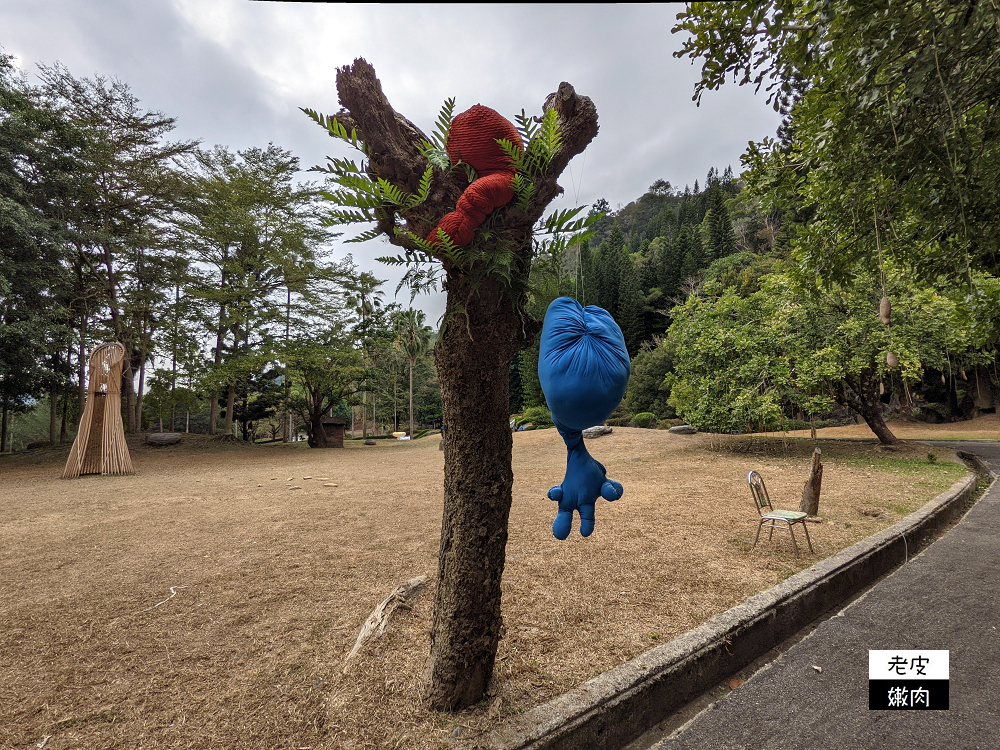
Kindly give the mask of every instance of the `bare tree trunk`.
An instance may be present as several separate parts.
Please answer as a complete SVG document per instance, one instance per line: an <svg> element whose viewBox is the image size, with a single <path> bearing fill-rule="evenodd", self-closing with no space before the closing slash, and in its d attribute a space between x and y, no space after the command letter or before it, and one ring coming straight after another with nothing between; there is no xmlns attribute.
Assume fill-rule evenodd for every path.
<svg viewBox="0 0 1000 750"><path fill-rule="evenodd" d="M812 458L811 470L810 475L804 486L799 510L806 513L809 517L818 515L818 510L821 487L823 468L821 461L821 449L817 447L814 451Z"/></svg>
<svg viewBox="0 0 1000 750"><path fill-rule="evenodd" d="M330 447L322 422L324 413L321 409L321 403L315 403L310 418L307 441L310 448L326 448Z"/></svg>
<svg viewBox="0 0 1000 750"><path fill-rule="evenodd" d="M862 404L855 408L868 425L879 440L882 445L896 445L900 442L891 431L885 422L880 409L878 405Z"/></svg>
<svg viewBox="0 0 1000 750"><path fill-rule="evenodd" d="M849 377L840 385L836 394L836 400L843 405L853 409L868 425L879 440L882 445L897 445L899 441L887 426L882 415L878 391L874 374L867 376Z"/></svg>
<svg viewBox="0 0 1000 750"><path fill-rule="evenodd" d="M5 398L2 408L2 417L0 417L0 453L4 453L7 452L8 429L9 413L8 403Z"/></svg>
<svg viewBox="0 0 1000 750"><path fill-rule="evenodd" d="M221 364L223 357L223 347L226 330L223 322L225 314L225 310L224 306L220 306L219 321L219 325L217 333L217 339L215 348L214 361L216 368ZM219 408L218 405L219 395L217 391L213 391L211 395L209 421L209 434L214 435L217 430L217 425ZM223 286L226 280L223 277Z"/></svg>
<svg viewBox="0 0 1000 750"><path fill-rule="evenodd" d="M458 316L445 326L434 351L441 385L444 427L448 436L445 446L444 510L430 654L425 667L426 697L432 706L448 711L476 703L484 694L492 674L497 647L502 634L501 591L513 475L511 466L512 438L508 423L508 378L495 378L496 372L506 373L510 360L523 342L520 316L499 281L485 280L474 295L466 277L448 274L448 308L464 304L469 319Z"/></svg>
<svg viewBox="0 0 1000 750"><path fill-rule="evenodd" d="M126 354L125 367L122 374L122 381L123 390L126 395L126 419L125 430L127 434L134 434L137 430L135 425L134 414L135 404L134 371L131 362L131 356L130 352Z"/></svg>
<svg viewBox="0 0 1000 750"><path fill-rule="evenodd" d="M67 442L68 402L69 398L69 392L64 392L61 400L62 404L61 415L61 421L59 439L60 444Z"/></svg>
<svg viewBox="0 0 1000 750"><path fill-rule="evenodd" d="M138 388L135 405L135 428L134 432L139 433L142 428L142 423L141 419L142 413L142 406L144 395L144 388L146 357L144 351L139 370L139 379ZM162 431L162 423L161 425L161 433Z"/></svg>
<svg viewBox="0 0 1000 750"><path fill-rule="evenodd" d="M210 407L208 431L209 435L214 435L216 433L219 409L218 404L219 395L217 391L212 391L210 394Z"/></svg>
<svg viewBox="0 0 1000 750"><path fill-rule="evenodd" d="M86 394L87 359L85 345L88 319L86 314L83 314L81 318L80 338L78 368L78 382L79 412L80 416L84 413Z"/></svg>
<svg viewBox="0 0 1000 750"><path fill-rule="evenodd" d="M50 389L49 396L50 402L49 425L49 442L55 444L57 437L58 396L57 388L54 386Z"/></svg>
<svg viewBox="0 0 1000 750"><path fill-rule="evenodd" d="M235 402L235 384L231 383L228 387L228 392L226 412L224 432L222 433L226 436L232 436L233 432L233 417Z"/></svg>
<svg viewBox="0 0 1000 750"><path fill-rule="evenodd" d="M415 361L411 360L409 374L409 402L410 430L409 435L412 440L414 433L413 395L413 372ZM508 383L508 389L509 387L509 381Z"/></svg>

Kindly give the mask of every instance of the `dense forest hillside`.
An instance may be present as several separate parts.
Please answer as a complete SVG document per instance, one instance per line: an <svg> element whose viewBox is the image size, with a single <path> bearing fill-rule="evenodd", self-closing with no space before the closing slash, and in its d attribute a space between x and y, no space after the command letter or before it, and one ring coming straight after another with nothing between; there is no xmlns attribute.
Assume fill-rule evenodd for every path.
<svg viewBox="0 0 1000 750"><path fill-rule="evenodd" d="M686 357L681 348L702 346L704 341L691 339L689 311L701 303L737 299L756 310L772 309L782 295L772 285L795 267L791 245L804 220L796 211L763 210L728 167L722 173L711 167L703 184L678 190L665 180L658 180L638 199L614 211L603 198L590 207L590 215L600 215L586 239L571 244L561 257L542 257L536 264L533 311L540 316L553 298L563 295L609 310L622 329L634 365L627 395L613 422L629 424L637 414L653 414L659 419L678 417L678 406L688 419L703 419L702 427L740 431L778 425L802 426L808 418L821 424L858 418L865 405L805 393L787 385L770 389L767 405L741 411L730 407L740 388L752 393L755 386L732 374L729 383L722 360L714 379L714 398L726 416L708 420L704 402L698 411L683 394L672 394L672 385L677 383L676 363ZM939 327L919 366L893 377L883 362L883 372L874 374L876 411L938 422L995 412L1000 396L995 350L989 343L978 347L965 337L951 338ZM529 411L537 421L545 404L537 376L538 343L520 355L511 366L511 413ZM962 312L939 296L925 300L928 307L937 306L945 328ZM738 330L740 313L734 312L711 320L716 334L726 339L727 320ZM870 321L877 320L878 299L887 284L869 281ZM771 360L749 376L765 383L783 365ZM906 278L896 277L889 283L901 294L907 294ZM767 327L758 318L749 325L760 332ZM671 338L666 335L677 318L682 321ZM723 349L715 353L724 361L731 353ZM729 338L729 344L751 346L744 341ZM830 316L830 310L814 309L813 314ZM846 331L842 342L850 348Z"/></svg>

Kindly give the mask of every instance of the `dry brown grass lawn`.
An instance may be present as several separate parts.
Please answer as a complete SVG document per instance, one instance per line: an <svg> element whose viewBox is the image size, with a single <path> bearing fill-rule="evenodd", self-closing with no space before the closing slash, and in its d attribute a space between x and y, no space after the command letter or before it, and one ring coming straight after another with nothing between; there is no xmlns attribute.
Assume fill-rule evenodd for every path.
<svg viewBox="0 0 1000 750"><path fill-rule="evenodd" d="M812 449L806 442L771 443L771 453L710 449L708 436L675 436L663 431L617 428L614 434L588 443L592 452L625 487L625 496L613 505L599 500L595 535L559 542L550 535L554 506L544 495L565 473L565 448L554 429L514 435L515 484L504 586L506 636L500 645L492 696L479 707L453 716L428 712L418 701L418 678L428 647L433 585L416 596L412 610L398 612L386 635L365 645L345 676L342 664L366 615L398 584L418 574L435 574L441 518L443 459L436 438L320 452L297 446L220 446L192 436L183 445L158 449L132 446L136 476L58 479L66 451L2 458L0 469L0 747L43 748L431 748L449 745L456 723L467 728L463 741L702 622L801 569L898 520L962 476L964 468L948 461L930 464L921 445L888 455L865 443L827 445L821 511L827 522L811 528L816 554L795 559L787 532L750 550L757 520L744 479L750 467L761 470L779 507L796 507Z"/></svg>

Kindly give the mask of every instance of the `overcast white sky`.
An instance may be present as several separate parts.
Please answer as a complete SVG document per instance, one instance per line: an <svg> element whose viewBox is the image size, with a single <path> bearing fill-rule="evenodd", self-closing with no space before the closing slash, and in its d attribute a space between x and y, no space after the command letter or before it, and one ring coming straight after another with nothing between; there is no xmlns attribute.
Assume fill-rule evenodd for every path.
<svg viewBox="0 0 1000 750"><path fill-rule="evenodd" d="M565 80L597 104L601 132L585 153L575 158L560 181L567 192L552 207L591 204L603 196L613 207L635 200L659 177L679 187L703 180L709 168L732 166L737 175L747 142L775 133L779 117L750 89L731 85L705 95L699 108L691 99L700 68L671 56L683 40L669 32L682 5L337 5L222 0L49 0L5 3L0 11L0 44L32 78L36 62L63 62L76 77L110 76L126 81L144 106L177 118L175 137L241 149L273 142L295 153L304 169L322 162L327 154L346 155L324 132L297 109L302 105L330 114L338 110L334 70L362 56L373 65L393 106L429 133L443 100L454 95L458 112L480 102L511 118L522 109L537 115L546 96ZM351 252L359 266L391 281L384 288L391 299L399 274L373 261L390 247L378 242L336 247L339 256ZM416 299L433 325L444 311L443 296Z"/></svg>

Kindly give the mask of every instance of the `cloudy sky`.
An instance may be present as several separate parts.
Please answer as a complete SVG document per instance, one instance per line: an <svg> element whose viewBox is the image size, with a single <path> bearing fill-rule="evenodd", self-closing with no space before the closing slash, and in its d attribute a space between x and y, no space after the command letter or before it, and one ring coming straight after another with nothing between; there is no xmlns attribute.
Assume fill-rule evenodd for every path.
<svg viewBox="0 0 1000 750"><path fill-rule="evenodd" d="M659 177L678 187L703 181L709 167L740 169L739 157L748 142L774 133L779 118L752 90L731 85L705 95L699 108L691 99L699 68L672 56L683 40L670 32L681 5L338 5L218 0L50 0L43 2L4 3L0 15L0 45L31 78L36 62L63 62L76 77L110 76L126 81L144 106L176 117L175 137L240 149L274 142L296 154L305 168L323 162L325 155L347 155L297 108L308 107L330 114L338 109L334 70L362 56L374 66L391 104L429 134L442 101L454 95L458 112L480 102L511 118L522 109L537 115L546 96L564 80L595 101L601 132L585 153L574 159L560 181L567 192L552 207L591 204L603 196L614 207L635 200ZM385 288L390 299L399 275L372 260L388 248L378 242L336 247L337 254L351 252L359 266L391 281ZM441 296L416 300L434 323L444 310Z"/></svg>

